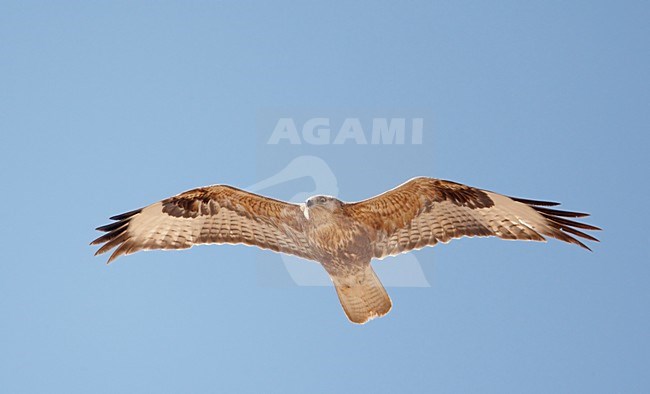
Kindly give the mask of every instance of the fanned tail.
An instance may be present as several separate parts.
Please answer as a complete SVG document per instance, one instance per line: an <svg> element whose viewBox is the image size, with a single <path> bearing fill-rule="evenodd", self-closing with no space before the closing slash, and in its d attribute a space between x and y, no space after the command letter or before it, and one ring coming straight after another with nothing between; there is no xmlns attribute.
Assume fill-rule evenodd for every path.
<svg viewBox="0 0 650 394"><path fill-rule="evenodd" d="M392 306L392 301L372 268L369 264L366 268L359 271L356 275L340 276L331 275L334 284L341 304L349 320L354 323L363 324L374 318L383 316L389 312Z"/></svg>

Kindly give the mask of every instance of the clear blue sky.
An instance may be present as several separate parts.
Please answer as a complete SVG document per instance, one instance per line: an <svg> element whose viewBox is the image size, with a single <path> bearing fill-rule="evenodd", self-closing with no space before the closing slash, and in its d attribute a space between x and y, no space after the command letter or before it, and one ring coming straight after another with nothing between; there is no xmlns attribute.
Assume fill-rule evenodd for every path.
<svg viewBox="0 0 650 394"><path fill-rule="evenodd" d="M449 392L650 392L650 269L648 223L650 116L650 7L647 2L556 1L536 2L309 2L59 2L1 1L0 6L0 158L2 217L0 234L0 382L7 393L224 392ZM414 253L431 288L389 287L394 307L389 315L361 327L347 323L332 288L291 285L279 255L243 246L202 247L177 253L151 252L128 256L107 267L88 244L108 217L197 186L222 182L246 188L287 166L288 159L304 153L325 158L338 178L339 197L350 200L368 197L416 175L438 176L516 196L561 201L566 209L591 212L590 222L605 228L592 253L555 241L543 244L482 239L463 240ZM263 144L266 120L281 113L298 118L317 112L333 118L341 114L426 115L422 146L331 146L273 147ZM313 186L292 181L264 191L285 199Z"/></svg>

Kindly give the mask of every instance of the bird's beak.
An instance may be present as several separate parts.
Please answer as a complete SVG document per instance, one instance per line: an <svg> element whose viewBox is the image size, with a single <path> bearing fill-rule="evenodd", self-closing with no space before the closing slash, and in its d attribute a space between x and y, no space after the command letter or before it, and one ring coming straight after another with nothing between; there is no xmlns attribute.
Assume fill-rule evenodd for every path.
<svg viewBox="0 0 650 394"><path fill-rule="evenodd" d="M309 219L309 209L307 204L300 204L300 208L303 213L303 214L308 221Z"/></svg>

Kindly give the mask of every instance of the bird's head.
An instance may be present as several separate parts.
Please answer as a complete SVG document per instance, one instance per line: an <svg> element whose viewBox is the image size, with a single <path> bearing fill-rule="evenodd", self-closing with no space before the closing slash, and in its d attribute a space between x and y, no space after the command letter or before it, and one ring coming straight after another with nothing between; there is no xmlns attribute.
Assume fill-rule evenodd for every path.
<svg viewBox="0 0 650 394"><path fill-rule="evenodd" d="M341 201L331 196L320 195L311 197L306 201L304 205L303 212L306 218L309 219L311 214L315 213L315 214L328 212L332 213L336 211L341 207L342 203Z"/></svg>

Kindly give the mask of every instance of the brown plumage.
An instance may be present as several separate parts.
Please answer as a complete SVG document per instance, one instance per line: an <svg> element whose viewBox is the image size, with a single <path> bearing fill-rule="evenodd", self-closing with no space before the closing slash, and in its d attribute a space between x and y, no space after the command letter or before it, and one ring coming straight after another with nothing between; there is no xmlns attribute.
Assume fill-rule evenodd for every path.
<svg viewBox="0 0 650 394"><path fill-rule="evenodd" d="M329 196L314 196L304 204L293 204L250 193L230 186L216 185L191 190L140 209L112 217L113 223L96 229L107 233L93 241L92 245L103 244L95 255L117 248L108 259L109 263L119 256L150 249L184 249L199 244L244 244L290 254L321 263L332 279L345 313L352 322L362 324L375 317L386 315L391 308L391 300L370 265L371 258L382 258L465 236L496 236L504 239L544 241L544 235L590 249L577 238L598 241L594 237L580 230L599 230L599 228L569 219L589 216L583 213L563 211L550 208L558 203L513 198L448 181L420 176L378 196L357 203L346 203Z"/></svg>

